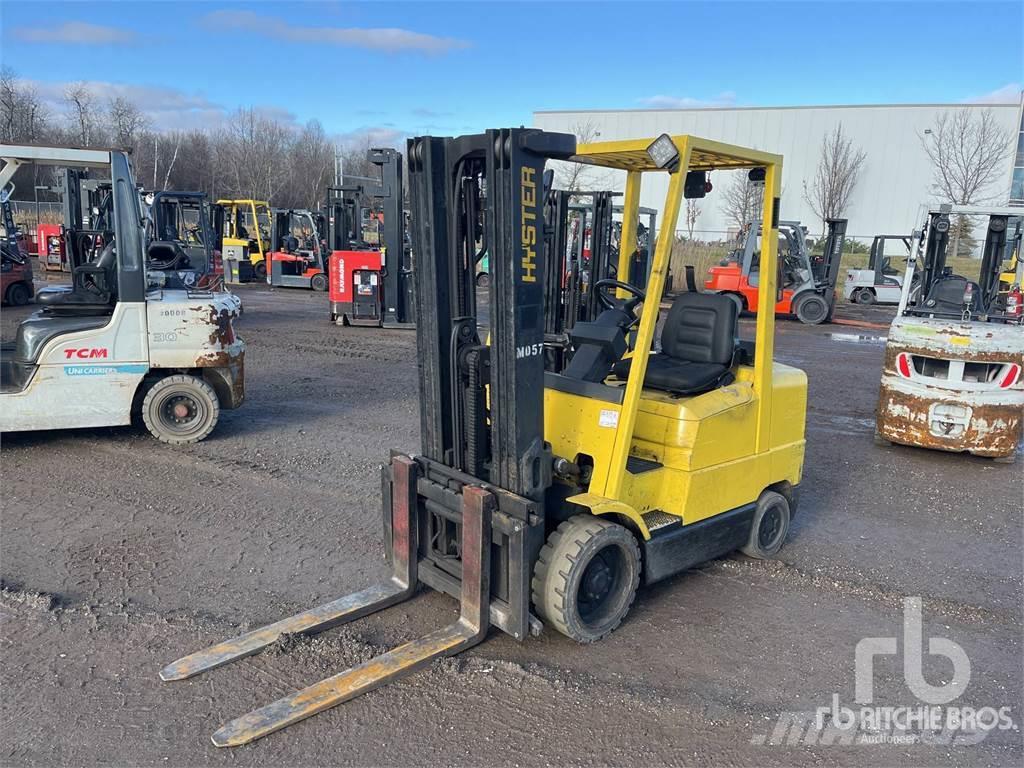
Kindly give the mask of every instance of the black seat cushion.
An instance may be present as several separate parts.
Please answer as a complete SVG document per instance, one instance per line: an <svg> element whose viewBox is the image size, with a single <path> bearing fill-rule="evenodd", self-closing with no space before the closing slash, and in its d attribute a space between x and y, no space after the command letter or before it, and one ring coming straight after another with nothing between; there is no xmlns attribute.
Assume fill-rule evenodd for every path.
<svg viewBox="0 0 1024 768"><path fill-rule="evenodd" d="M644 379L645 387L682 395L698 394L729 383L733 380L731 369L737 349L736 333L738 312L736 303L726 295L686 292L676 298L665 321L661 335L661 353L651 353ZM627 379L632 362L632 358L616 362L612 374L621 379Z"/></svg>
<svg viewBox="0 0 1024 768"><path fill-rule="evenodd" d="M682 395L691 395L709 391L732 381L732 376L728 366L719 364L694 362L675 359L663 354L653 354L649 356L644 382L645 387ZM627 379L631 365L632 358L619 361L613 368L613 374L620 379Z"/></svg>
<svg viewBox="0 0 1024 768"><path fill-rule="evenodd" d="M14 361L20 363L35 363L44 346L55 337L74 332L102 328L109 322L109 318L100 316L84 317L64 317L51 315L40 311L27 318L18 326L13 357Z"/></svg>

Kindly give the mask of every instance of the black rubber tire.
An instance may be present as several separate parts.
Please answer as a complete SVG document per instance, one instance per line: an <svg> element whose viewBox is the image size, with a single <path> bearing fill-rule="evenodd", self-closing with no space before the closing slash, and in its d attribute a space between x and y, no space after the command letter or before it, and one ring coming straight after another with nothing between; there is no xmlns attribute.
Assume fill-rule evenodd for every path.
<svg viewBox="0 0 1024 768"><path fill-rule="evenodd" d="M267 276L267 272L266 261L264 260L253 265L253 271L255 276L260 280L265 280Z"/></svg>
<svg viewBox="0 0 1024 768"><path fill-rule="evenodd" d="M534 606L541 617L560 633L580 643L591 643L602 639L620 624L634 601L641 574L641 554L633 534L624 527L589 514L575 516L563 522L552 532L540 553L532 580L532 597ZM591 608L581 604L581 590L586 576L601 594Z"/></svg>
<svg viewBox="0 0 1024 768"><path fill-rule="evenodd" d="M775 556L781 548L788 534L791 517L790 505L785 496L773 491L764 491L759 498L752 522L748 543L741 548L742 552L750 557L760 559L769 559Z"/></svg>
<svg viewBox="0 0 1024 768"><path fill-rule="evenodd" d="M312 290L320 292L328 291L328 282L327 275L323 273L319 273L311 278L310 285Z"/></svg>
<svg viewBox="0 0 1024 768"><path fill-rule="evenodd" d="M854 295L855 302L860 305L870 305L875 303L875 294L872 288L860 288Z"/></svg>
<svg viewBox="0 0 1024 768"><path fill-rule="evenodd" d="M150 433L160 441L175 445L191 444L202 440L212 432L219 418L219 403L215 390L203 380L190 375L173 375L158 380L147 392L141 406L143 422ZM175 399L191 412L183 423L176 423L169 410Z"/></svg>
<svg viewBox="0 0 1024 768"><path fill-rule="evenodd" d="M19 282L11 285L8 289L6 297L7 303L12 306L24 306L28 304L32 297L31 293L25 284Z"/></svg>
<svg viewBox="0 0 1024 768"><path fill-rule="evenodd" d="M736 294L732 293L728 293L727 296L736 304L737 308L737 317L740 317L743 313L745 309L745 303L744 299L740 296Z"/></svg>
<svg viewBox="0 0 1024 768"><path fill-rule="evenodd" d="M830 308L823 297L817 294L808 294L798 298L795 308L795 313L797 317L802 323L813 325L820 324L828 318L830 312Z"/></svg>
<svg viewBox="0 0 1024 768"><path fill-rule="evenodd" d="M478 288L489 288L490 284L490 277L488 273L479 273L476 277L475 281Z"/></svg>

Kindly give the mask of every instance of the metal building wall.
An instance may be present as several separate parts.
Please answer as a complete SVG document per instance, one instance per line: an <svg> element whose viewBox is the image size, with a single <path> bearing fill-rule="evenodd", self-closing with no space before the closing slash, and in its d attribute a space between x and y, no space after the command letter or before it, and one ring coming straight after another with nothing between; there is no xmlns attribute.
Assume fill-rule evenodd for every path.
<svg viewBox="0 0 1024 768"><path fill-rule="evenodd" d="M577 126L590 124L599 132L598 141L688 133L784 155L782 218L802 220L815 233L821 226L803 196L803 182L811 183L817 166L823 138L841 122L845 134L866 153L866 161L847 214L851 236L907 232L914 226L919 206L931 199L932 167L919 139L941 113L963 109L990 109L1012 137L1012 149L1016 149L1021 105L902 105L662 110L555 111L534 113L534 127L573 132ZM717 239L713 233L726 231L730 225L720 209L720 194L727 182L725 174L712 174L716 188L700 205L702 211L696 227L695 238ZM668 182L662 178L645 182L641 204L659 208ZM991 191L1005 203L1012 174L1014 152L1009 151L1005 173ZM621 189L622 180L605 175L599 180ZM682 213L677 229L683 229Z"/></svg>

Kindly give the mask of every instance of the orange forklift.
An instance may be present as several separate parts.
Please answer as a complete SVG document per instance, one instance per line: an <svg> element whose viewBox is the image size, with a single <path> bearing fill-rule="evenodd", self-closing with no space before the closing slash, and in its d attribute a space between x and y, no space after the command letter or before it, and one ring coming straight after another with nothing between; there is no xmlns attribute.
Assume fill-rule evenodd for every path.
<svg viewBox="0 0 1024 768"><path fill-rule="evenodd" d="M804 324L819 324L832 321L836 302L836 288L847 223L847 219L828 219L823 256L813 258L808 247L806 229L797 221L780 221L778 229L779 238L777 286L781 287L775 308L776 315L796 316ZM704 284L704 292L727 294L742 311L756 312L760 279L761 229L749 225L740 245L720 264L711 268Z"/></svg>
<svg viewBox="0 0 1024 768"><path fill-rule="evenodd" d="M269 266L267 273L267 283L273 286L303 288L321 292L328 290L328 262L324 237L324 214L303 209L271 209L270 250L267 255Z"/></svg>

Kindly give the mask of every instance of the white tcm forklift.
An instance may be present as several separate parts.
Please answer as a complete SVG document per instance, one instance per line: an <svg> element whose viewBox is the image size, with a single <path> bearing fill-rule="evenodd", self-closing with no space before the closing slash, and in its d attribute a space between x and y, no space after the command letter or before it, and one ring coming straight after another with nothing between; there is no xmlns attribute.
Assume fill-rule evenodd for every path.
<svg viewBox="0 0 1024 768"><path fill-rule="evenodd" d="M207 437L215 427L221 408L236 408L243 402L244 343L235 336L232 323L238 314L238 300L228 292L164 287L169 283L155 264L166 263L167 253L181 248L177 242L155 240L146 245L145 223L127 155L123 151L0 145L0 188L7 184L21 165L31 164L110 171L110 190L104 205L101 229L89 230L66 224L61 231L73 270L71 287L40 291L36 302L41 308L19 324L15 340L0 348L0 432L127 425L137 415L157 439L170 444L192 443Z"/></svg>

